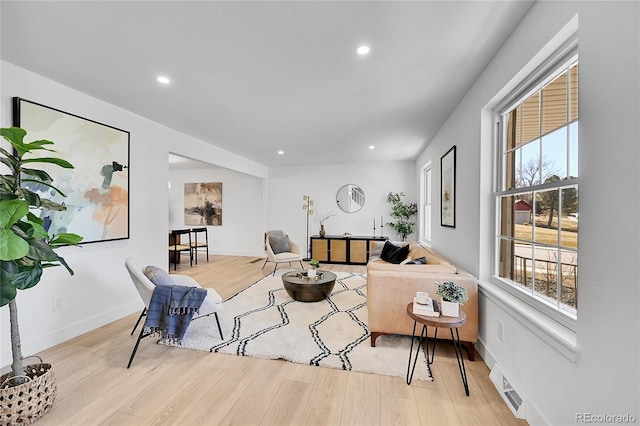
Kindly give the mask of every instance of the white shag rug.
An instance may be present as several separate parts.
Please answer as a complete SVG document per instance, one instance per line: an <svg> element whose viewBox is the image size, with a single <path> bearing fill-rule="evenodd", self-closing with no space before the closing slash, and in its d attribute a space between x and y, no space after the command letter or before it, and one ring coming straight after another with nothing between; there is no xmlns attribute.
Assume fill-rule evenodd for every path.
<svg viewBox="0 0 640 426"><path fill-rule="evenodd" d="M281 277L287 270L277 272L275 277L266 277L224 302L222 311L218 312L225 340L220 339L214 316L197 319L192 322L182 342L178 347L229 354L269 359L282 359L296 363L393 376L406 377L411 338L406 336L386 335L378 337L375 348L370 346L370 333L368 329L368 313L366 305L366 274L336 272L337 278L332 294L327 299L317 302L295 302L284 289ZM422 352L413 379L433 380L430 369Z"/></svg>

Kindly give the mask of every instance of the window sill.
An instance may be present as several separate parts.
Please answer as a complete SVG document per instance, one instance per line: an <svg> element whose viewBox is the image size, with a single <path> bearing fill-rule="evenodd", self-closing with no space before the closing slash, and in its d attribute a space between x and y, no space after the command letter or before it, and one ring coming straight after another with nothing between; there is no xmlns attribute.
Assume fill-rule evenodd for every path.
<svg viewBox="0 0 640 426"><path fill-rule="evenodd" d="M479 292L486 297L495 303L523 325L572 362L576 362L579 356L576 333L568 329L539 311L510 294L493 283L485 282L479 282Z"/></svg>

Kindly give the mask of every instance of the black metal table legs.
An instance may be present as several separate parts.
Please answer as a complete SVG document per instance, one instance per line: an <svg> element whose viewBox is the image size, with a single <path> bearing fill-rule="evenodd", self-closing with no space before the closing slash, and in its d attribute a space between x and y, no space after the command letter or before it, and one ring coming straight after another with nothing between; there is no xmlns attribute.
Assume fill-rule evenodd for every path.
<svg viewBox="0 0 640 426"><path fill-rule="evenodd" d="M453 327L450 329L452 341L456 355L458 365L461 376L465 390L466 395L469 396L469 391L466 370L464 364L463 354L462 350L462 346L460 342L458 328L455 328L456 339L454 339ZM434 350L435 348L435 340L434 342Z"/></svg>
<svg viewBox="0 0 640 426"><path fill-rule="evenodd" d="M415 357L413 363L413 367L411 367L412 361L412 357L413 349L415 338L416 322L414 322L412 337L407 370L406 382L409 386L412 380L415 369L417 363L417 359L426 333L426 325L423 325L422 331L420 336L416 350ZM428 352L427 354L427 362L428 360Z"/></svg>
<svg viewBox="0 0 640 426"><path fill-rule="evenodd" d="M427 324L423 324L422 330L419 337L415 355L414 357L413 352L414 342L416 339L416 327L417 323L415 320L413 330L407 370L406 383L411 384L417 361L418 356L420 349L424 341L426 359L428 364L431 365L434 359L438 328L435 328L433 343L431 349L431 356L429 353L429 341ZM462 348L459 337L458 329L456 326L454 335L454 328L450 328L451 338L460 372L466 395L469 396L469 390L466 371L464 363ZM413 366L412 363L412 356L413 358Z"/></svg>

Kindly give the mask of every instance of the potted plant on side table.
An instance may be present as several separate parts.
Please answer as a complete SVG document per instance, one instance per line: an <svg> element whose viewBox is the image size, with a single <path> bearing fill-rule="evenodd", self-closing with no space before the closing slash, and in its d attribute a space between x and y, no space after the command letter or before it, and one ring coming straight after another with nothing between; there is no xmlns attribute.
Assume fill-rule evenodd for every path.
<svg viewBox="0 0 640 426"><path fill-rule="evenodd" d="M436 283L437 291L436 289L436 294L441 297L441 314L444 316L455 317L459 317L459 305L461 305L468 300L468 294L466 289L452 281L446 281L442 283Z"/></svg>
<svg viewBox="0 0 640 426"><path fill-rule="evenodd" d="M63 265L72 276L74 272L55 251L59 247L78 244L83 238L75 234L65 233L49 236L43 225L44 221L33 213L31 209L56 210L65 210L64 206L41 196L30 188L46 189L50 193L66 196L53 185L51 177L45 170L32 168L35 163L51 164L62 168L74 168L68 161L55 157L35 157L34 152L55 152L51 147L53 142L46 140L23 142L27 132L20 128L0 128L0 135L12 145L14 154L0 146L0 161L8 173L0 175L0 269L0 306L8 305L9 311L12 358L11 372L0 377L0 424L33 423L51 408L57 391L51 365L42 363L24 366L20 338L16 300L17 290L25 290L36 286L40 281L45 268Z"/></svg>

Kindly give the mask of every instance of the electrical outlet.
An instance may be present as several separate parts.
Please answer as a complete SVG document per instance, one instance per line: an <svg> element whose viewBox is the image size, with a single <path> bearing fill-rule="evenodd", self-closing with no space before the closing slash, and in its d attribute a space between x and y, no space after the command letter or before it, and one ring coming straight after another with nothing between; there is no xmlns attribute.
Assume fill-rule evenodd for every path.
<svg viewBox="0 0 640 426"><path fill-rule="evenodd" d="M61 298L57 297L54 297L53 300L53 311L57 311L62 310L63 306Z"/></svg>
<svg viewBox="0 0 640 426"><path fill-rule="evenodd" d="M497 337L500 341L504 341L504 326L503 322L498 320L497 323L496 331Z"/></svg>

